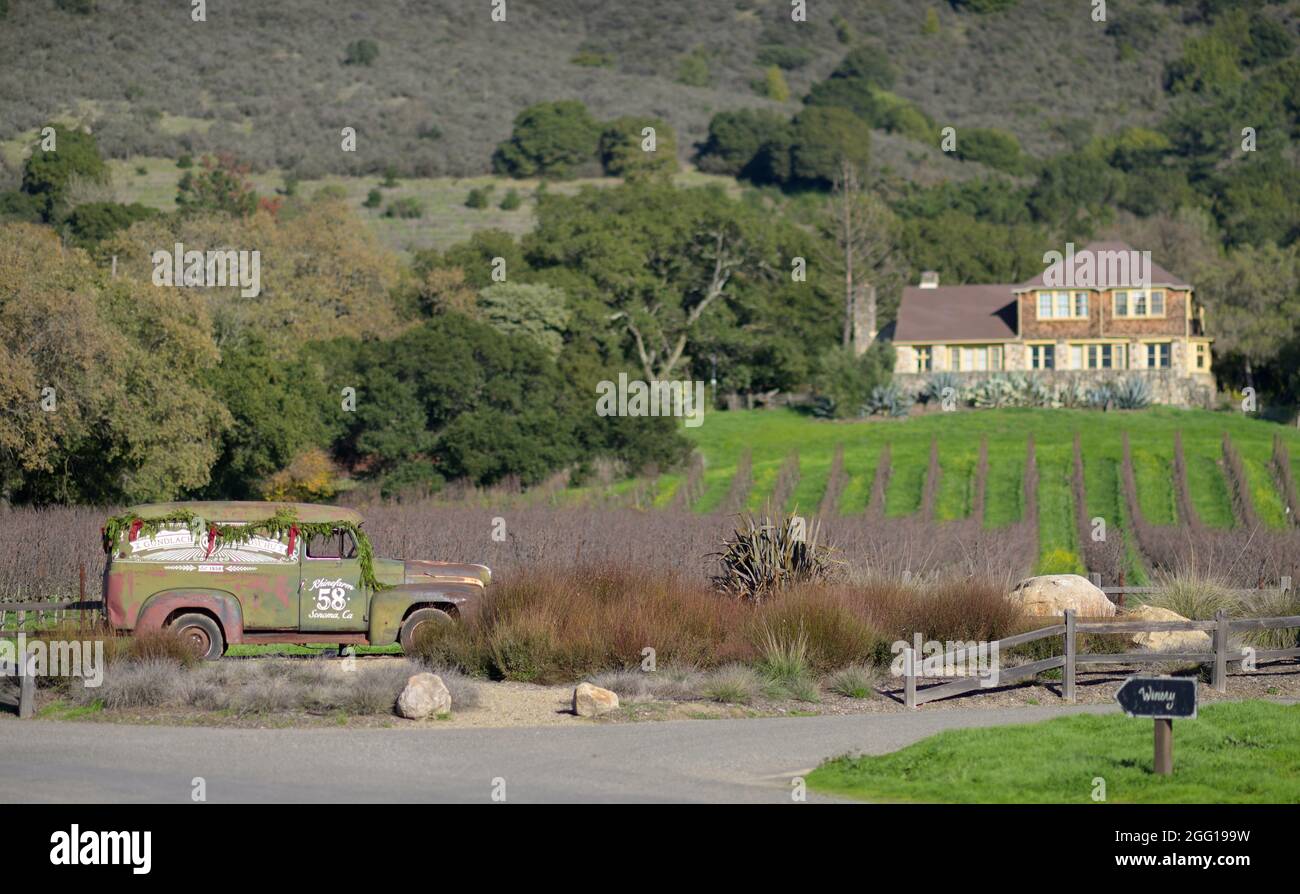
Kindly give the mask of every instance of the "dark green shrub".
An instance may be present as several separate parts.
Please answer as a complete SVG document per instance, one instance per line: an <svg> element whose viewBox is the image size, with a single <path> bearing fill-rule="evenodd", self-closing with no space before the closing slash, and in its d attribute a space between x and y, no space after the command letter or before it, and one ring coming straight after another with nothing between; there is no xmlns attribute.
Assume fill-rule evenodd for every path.
<svg viewBox="0 0 1300 894"><path fill-rule="evenodd" d="M511 188L506 193L499 205L500 210L513 211L521 207L523 201L521 195L517 189Z"/></svg>
<svg viewBox="0 0 1300 894"><path fill-rule="evenodd" d="M764 110L742 110L718 113L710 122L708 136L697 155L697 164L702 171L756 179L755 164L764 147L774 143L788 143L791 128L788 120L778 114Z"/></svg>
<svg viewBox="0 0 1300 894"><path fill-rule="evenodd" d="M372 65L379 55L379 48L376 42L368 39L361 39L347 45L344 62L345 65L363 65L368 66Z"/></svg>
<svg viewBox="0 0 1300 894"><path fill-rule="evenodd" d="M423 208L417 199L413 197L404 197L390 203L385 212L385 217L405 219L414 219L421 218L423 214Z"/></svg>
<svg viewBox="0 0 1300 894"><path fill-rule="evenodd" d="M537 104L522 111L515 119L511 137L499 145L493 156L493 165L496 172L515 177L550 177L561 178L573 176L579 167L595 160L601 132L600 126L580 101L567 100Z"/></svg>
<svg viewBox="0 0 1300 894"><path fill-rule="evenodd" d="M490 205L490 195L493 189L491 185L473 188L469 192L465 202L465 206L474 209L487 209Z"/></svg>
<svg viewBox="0 0 1300 894"><path fill-rule="evenodd" d="M860 170L865 169L869 159L871 136L869 125L847 109L812 107L805 109L793 122L793 144L791 152L791 181L801 184L828 188L840 173L841 163L845 160Z"/></svg>
<svg viewBox="0 0 1300 894"><path fill-rule="evenodd" d="M785 70L796 70L802 68L814 59L814 54L810 50L800 47L792 47L776 44L768 44L760 47L756 57L756 64L766 67L774 65Z"/></svg>
<svg viewBox="0 0 1300 894"><path fill-rule="evenodd" d="M956 154L963 160L979 162L1006 172L1015 173L1021 169L1023 161L1019 142L1013 134L993 128L963 128L958 132Z"/></svg>
<svg viewBox="0 0 1300 894"><path fill-rule="evenodd" d="M676 134L671 125L659 118L635 116L627 116L616 119L605 126L599 142L599 154L604 171L608 175L633 179L642 177L671 175L678 169ZM643 131L647 126L655 130L655 149L652 153L642 148L645 138Z"/></svg>
<svg viewBox="0 0 1300 894"><path fill-rule="evenodd" d="M73 240L83 245L97 243L117 231L128 228L136 221L146 219L157 214L156 210L137 203L128 205L108 202L85 203L76 207L65 220L65 225Z"/></svg>

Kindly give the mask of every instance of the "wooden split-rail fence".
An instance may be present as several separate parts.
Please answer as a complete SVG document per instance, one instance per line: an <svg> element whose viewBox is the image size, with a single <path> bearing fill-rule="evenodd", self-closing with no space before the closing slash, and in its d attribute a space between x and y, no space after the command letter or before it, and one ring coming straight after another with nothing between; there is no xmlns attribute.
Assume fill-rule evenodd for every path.
<svg viewBox="0 0 1300 894"><path fill-rule="evenodd" d="M1061 695L1066 702L1076 702L1076 675L1080 666L1183 662L1213 665L1212 684L1217 692L1226 692L1227 665L1249 659L1258 662L1300 658L1300 648L1242 650L1230 645L1233 634L1272 629L1300 628L1300 615L1250 618L1229 618L1222 609L1213 620L1189 620L1179 621L1078 619L1073 610L1066 610L1060 623L1010 636L996 642L998 657L1011 648L1056 637L1062 637L1061 654L1011 667L998 667L995 686L999 687L1059 668L1062 672ZM1137 651L1118 653L1081 653L1078 648L1081 634L1127 634L1171 632L1200 631L1210 634L1211 651ZM967 676L918 690L918 682L937 676L922 674L924 658L911 647L903 649L904 703L909 709L940 699L961 695L991 687L991 677ZM942 653L944 668L957 666L978 667L980 660L987 661L995 643L982 643ZM1155 592L1155 588L1103 587L1109 596L1118 595L1121 606L1126 594ZM1289 590L1290 578L1284 578L1279 589ZM1259 595L1261 589L1233 591Z"/></svg>

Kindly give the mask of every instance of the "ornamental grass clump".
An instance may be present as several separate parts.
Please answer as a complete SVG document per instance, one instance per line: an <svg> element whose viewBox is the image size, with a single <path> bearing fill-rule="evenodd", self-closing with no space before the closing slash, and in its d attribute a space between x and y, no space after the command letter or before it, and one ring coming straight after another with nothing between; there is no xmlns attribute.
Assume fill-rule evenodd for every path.
<svg viewBox="0 0 1300 894"><path fill-rule="evenodd" d="M817 519L807 520L795 514L764 515L743 514L740 518L741 522L724 541L722 551L714 554L722 568L712 581L720 590L750 602L759 603L776 591L797 583L830 581L840 564L832 558L833 547L820 542L821 524Z"/></svg>

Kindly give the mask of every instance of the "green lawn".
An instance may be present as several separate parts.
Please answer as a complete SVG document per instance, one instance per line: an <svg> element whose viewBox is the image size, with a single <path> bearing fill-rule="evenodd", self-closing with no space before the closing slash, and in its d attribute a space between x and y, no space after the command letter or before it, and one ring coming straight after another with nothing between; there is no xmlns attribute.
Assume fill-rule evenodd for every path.
<svg viewBox="0 0 1300 894"><path fill-rule="evenodd" d="M1253 701L1210 705L1201 709L1198 719L1174 722L1174 774L1165 778L1152 773L1153 722L1120 715L1073 715L1035 724L943 732L888 755L829 760L807 777L809 788L827 793L880 802L997 803L1093 803L1094 779L1104 779L1107 803L1300 803L1300 706Z"/></svg>

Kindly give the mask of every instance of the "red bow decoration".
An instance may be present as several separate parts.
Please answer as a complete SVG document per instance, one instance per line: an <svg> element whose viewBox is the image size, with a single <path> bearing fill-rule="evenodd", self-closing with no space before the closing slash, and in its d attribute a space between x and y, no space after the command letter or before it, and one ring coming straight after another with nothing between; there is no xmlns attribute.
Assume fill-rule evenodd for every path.
<svg viewBox="0 0 1300 894"><path fill-rule="evenodd" d="M128 541L131 542L135 541L142 526L142 520L138 519L133 520L129 530Z"/></svg>
<svg viewBox="0 0 1300 894"><path fill-rule="evenodd" d="M205 558L209 557L213 548L217 532L215 526L210 526L208 531L207 548L206 546Z"/></svg>
<svg viewBox="0 0 1300 894"><path fill-rule="evenodd" d="M297 525L290 525L289 532L288 546L287 550L290 557L294 555L297 536L298 536L298 529Z"/></svg>

